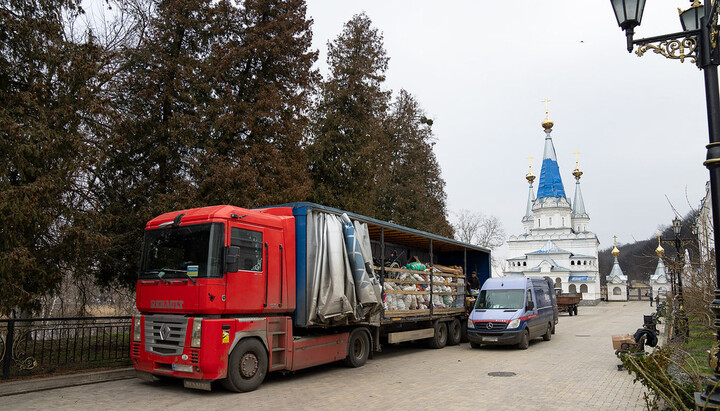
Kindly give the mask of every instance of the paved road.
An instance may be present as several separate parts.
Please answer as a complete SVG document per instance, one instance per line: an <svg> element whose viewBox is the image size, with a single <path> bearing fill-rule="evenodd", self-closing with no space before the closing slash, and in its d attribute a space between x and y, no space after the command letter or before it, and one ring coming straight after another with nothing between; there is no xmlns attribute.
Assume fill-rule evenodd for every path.
<svg viewBox="0 0 720 411"><path fill-rule="evenodd" d="M257 391L241 394L228 393L218 386L213 392L185 390L179 382L153 384L133 379L9 396L0 399L0 410L91 409L97 410L136 409L209 410L244 409L332 410L361 409L385 410L396 409L419 410L474 409L487 410L520 409L535 410L561 409L618 410L644 409L643 388L625 372L618 372L610 335L632 332L642 324L642 315L653 312L647 302L603 303L596 307L579 307L579 316L562 315L552 342L535 339L528 350L522 351L507 347L473 349L467 344L434 350L415 344L388 347L362 368L349 369L335 363L287 375L271 374ZM490 377L490 372L510 372L516 375L509 377Z"/></svg>

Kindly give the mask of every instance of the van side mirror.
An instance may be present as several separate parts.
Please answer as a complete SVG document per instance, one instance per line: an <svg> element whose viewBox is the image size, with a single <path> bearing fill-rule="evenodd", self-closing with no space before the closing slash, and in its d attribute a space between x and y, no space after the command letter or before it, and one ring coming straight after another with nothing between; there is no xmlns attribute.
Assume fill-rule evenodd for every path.
<svg viewBox="0 0 720 411"><path fill-rule="evenodd" d="M529 300L526 304L526 311L530 311L534 310L534 305L533 301Z"/></svg>
<svg viewBox="0 0 720 411"><path fill-rule="evenodd" d="M234 246L225 246L224 261L224 273L236 272L239 270L240 262L240 247Z"/></svg>

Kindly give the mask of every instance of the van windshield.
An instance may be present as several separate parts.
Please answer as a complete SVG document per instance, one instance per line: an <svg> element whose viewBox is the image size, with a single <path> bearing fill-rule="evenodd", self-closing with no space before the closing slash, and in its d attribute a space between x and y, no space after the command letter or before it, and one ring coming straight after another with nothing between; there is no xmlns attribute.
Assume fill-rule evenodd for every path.
<svg viewBox="0 0 720 411"><path fill-rule="evenodd" d="M523 308L524 298L524 290L518 289L503 289L499 290L482 290L477 299L475 306L476 309L519 309Z"/></svg>

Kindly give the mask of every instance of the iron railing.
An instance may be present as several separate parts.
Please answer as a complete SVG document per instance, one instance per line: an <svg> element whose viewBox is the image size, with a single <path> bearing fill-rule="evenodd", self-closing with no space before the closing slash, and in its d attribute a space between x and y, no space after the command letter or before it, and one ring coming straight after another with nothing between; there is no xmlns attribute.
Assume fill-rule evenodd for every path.
<svg viewBox="0 0 720 411"><path fill-rule="evenodd" d="M87 317L0 319L0 362L2 366L2 379L6 379L70 370L119 365L125 363L130 364L131 316L118 316L116 317Z"/></svg>

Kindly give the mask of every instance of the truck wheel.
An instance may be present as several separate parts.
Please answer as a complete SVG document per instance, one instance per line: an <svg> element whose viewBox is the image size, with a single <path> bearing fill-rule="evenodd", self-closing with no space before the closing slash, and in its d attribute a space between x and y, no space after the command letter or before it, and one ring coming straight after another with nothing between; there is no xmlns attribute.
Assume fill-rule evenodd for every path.
<svg viewBox="0 0 720 411"><path fill-rule="evenodd" d="M437 321L434 327L434 336L429 339L429 346L432 348L438 349L442 348L446 345L447 341L448 333L447 326L445 322Z"/></svg>
<svg viewBox="0 0 720 411"><path fill-rule="evenodd" d="M260 386L266 376L268 367L268 356L264 346L258 339L244 339L236 346L229 357L227 377L221 381L222 385L230 391L237 392L246 392L254 390Z"/></svg>
<svg viewBox="0 0 720 411"><path fill-rule="evenodd" d="M573 309L574 315L576 315L577 317L578 313L578 308L576 305Z"/></svg>
<svg viewBox="0 0 720 411"><path fill-rule="evenodd" d="M574 315L573 314L573 309L571 306L568 310L569 317L570 316Z"/></svg>
<svg viewBox="0 0 720 411"><path fill-rule="evenodd" d="M448 345L456 345L461 342L462 332L461 324L458 319L454 319L447 324L448 329L447 342Z"/></svg>
<svg viewBox="0 0 720 411"><path fill-rule="evenodd" d="M528 349L529 345L529 331L526 329L524 332L521 340L517 347L522 350Z"/></svg>
<svg viewBox="0 0 720 411"><path fill-rule="evenodd" d="M552 337L553 326L550 324L549 323L546 332L543 336L543 340L546 341L550 341Z"/></svg>
<svg viewBox="0 0 720 411"><path fill-rule="evenodd" d="M355 368L363 366L367 361L370 351L370 343L368 335L363 329L355 329L350 334L348 341L348 355L343 361L346 366Z"/></svg>

